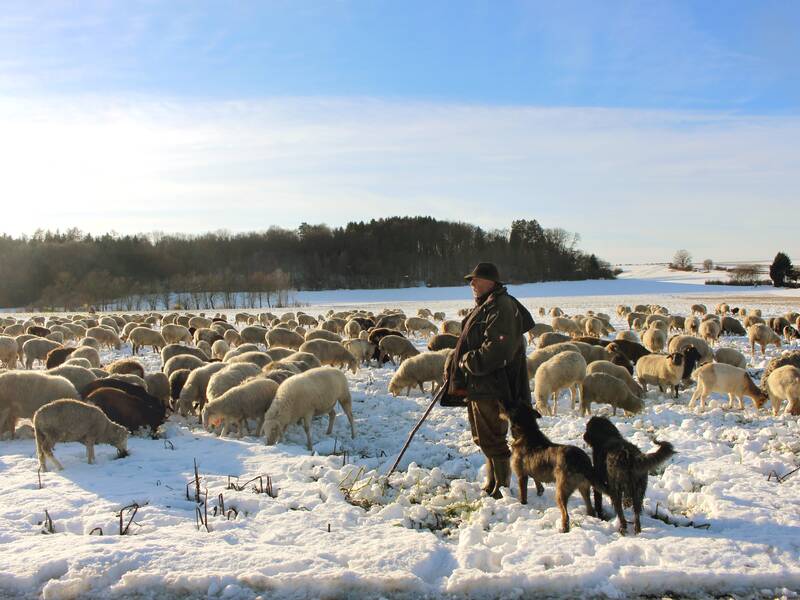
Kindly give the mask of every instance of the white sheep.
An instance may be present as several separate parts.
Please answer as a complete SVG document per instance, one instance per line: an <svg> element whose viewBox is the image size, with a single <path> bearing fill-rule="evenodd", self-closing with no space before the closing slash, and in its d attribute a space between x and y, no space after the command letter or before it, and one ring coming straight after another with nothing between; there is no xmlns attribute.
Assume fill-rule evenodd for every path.
<svg viewBox="0 0 800 600"><path fill-rule="evenodd" d="M195 404L196 404L201 411L207 400L206 394L208 385L212 376L228 366L225 362L215 362L199 367L191 371L187 378L176 402L175 411L185 417L190 414L194 414L195 410Z"/></svg>
<svg viewBox="0 0 800 600"><path fill-rule="evenodd" d="M14 369L16 368L19 356L19 347L16 339L10 336L4 335L0 335L0 361L7 369Z"/></svg>
<svg viewBox="0 0 800 600"><path fill-rule="evenodd" d="M643 400L633 393L625 381L607 373L602 372L588 373L582 382L581 397L581 415L591 414L591 404L610 404L613 408L613 414L616 415L617 409L621 408L629 414L641 412L644 408Z"/></svg>
<svg viewBox="0 0 800 600"><path fill-rule="evenodd" d="M380 339L378 346L380 351L381 358L380 362L382 363L383 357L388 356L394 364L396 359L400 363L407 358L418 355L419 352L408 339L397 335L387 335Z"/></svg>
<svg viewBox="0 0 800 600"><path fill-rule="evenodd" d="M563 317L554 317L551 322L554 331L564 333L574 337L580 336L582 331L578 323L571 319Z"/></svg>
<svg viewBox="0 0 800 600"><path fill-rule="evenodd" d="M362 363L369 364L373 357L377 346L365 339L355 339L353 340L347 340L343 342L343 346L353 355L360 364Z"/></svg>
<svg viewBox="0 0 800 600"><path fill-rule="evenodd" d="M358 338L362 328L359 322L355 320L349 320L346 324L344 330L345 335L349 338L352 339Z"/></svg>
<svg viewBox="0 0 800 600"><path fill-rule="evenodd" d="M99 344L102 346L106 346L110 349L115 349L119 350L121 347L121 341L117 332L112 330L105 326L90 327L86 332L86 337L90 337L98 340Z"/></svg>
<svg viewBox="0 0 800 600"><path fill-rule="evenodd" d="M557 412L558 397L560 390L569 389L572 407L574 411L576 399L580 391L582 382L586 375L587 363L579 352L568 351L557 354L543 363L538 369L534 377L534 397L537 409L541 414L555 416ZM555 396L552 409L550 409L549 400L551 396Z"/></svg>
<svg viewBox="0 0 800 600"><path fill-rule="evenodd" d="M224 340L218 340L213 343L211 347L211 358L222 360L230 349L230 345L227 341L223 339Z"/></svg>
<svg viewBox="0 0 800 600"><path fill-rule="evenodd" d="M698 330L698 336L703 339L711 345L713 345L718 339L722 329L719 321L713 320L705 320L700 323Z"/></svg>
<svg viewBox="0 0 800 600"><path fill-rule="evenodd" d="M404 321L405 328L409 335L419 334L426 338L437 333L437 326L426 318L418 317L409 317Z"/></svg>
<svg viewBox="0 0 800 600"><path fill-rule="evenodd" d="M616 340L626 340L631 341L637 343L641 343L639 335L635 331L631 330L624 330L618 332L615 337Z"/></svg>
<svg viewBox="0 0 800 600"><path fill-rule="evenodd" d="M261 374L261 368L254 364L250 363L235 363L233 364L226 364L224 368L212 374L206 387L206 395L207 401L211 401L221 396L223 393L250 378Z"/></svg>
<svg viewBox="0 0 800 600"><path fill-rule="evenodd" d="M526 358L528 378L533 379L540 365L552 357L562 352L569 351L580 352L577 346L570 342L555 344L535 351Z"/></svg>
<svg viewBox="0 0 800 600"><path fill-rule="evenodd" d="M728 408L733 408L734 400L738 400L739 408L744 410L743 397L748 396L753 399L756 409L760 408L767 401L767 397L752 380L746 370L738 367L722 363L710 363L695 370L691 377L697 383L697 387L691 398L688 407L693 408L698 397L700 401L700 411L705 410L705 399L712 393L718 393L727 394L729 399Z"/></svg>
<svg viewBox="0 0 800 600"><path fill-rule="evenodd" d="M163 365L162 370L167 376L169 378L173 372L182 369L194 370L208 363L192 355L186 354L181 354L171 358Z"/></svg>
<svg viewBox="0 0 800 600"><path fill-rule="evenodd" d="M89 369L80 366L63 364L55 368L47 370L46 373L55 376L60 376L66 378L75 386L76 390L80 393L92 382L98 377Z"/></svg>
<svg viewBox="0 0 800 600"><path fill-rule="evenodd" d="M22 353L24 357L24 361L26 369L32 369L35 361L39 360L44 363L49 352L54 349L61 347L61 344L43 338L35 337L26 341L22 345Z"/></svg>
<svg viewBox="0 0 800 600"><path fill-rule="evenodd" d="M780 407L783 401L787 401L787 405L786 412L792 415L796 415L800 414L800 369L792 365L788 364L776 369L769 374L767 378L766 387L771 403L774 417L778 415Z"/></svg>
<svg viewBox="0 0 800 600"><path fill-rule="evenodd" d="M766 345L773 344L778 347L781 347L781 338L773 330L763 323L756 323L747 328L748 337L751 348L751 353L755 358L755 347L757 343L762 349L762 355L766 355Z"/></svg>
<svg viewBox="0 0 800 600"><path fill-rule="evenodd" d="M244 382L230 389L204 406L201 415L203 427L207 430L212 422L218 419L222 420L223 426L220 435L226 435L231 424L237 423L237 435L240 439L245 428L250 435L248 419L257 419L257 426L256 431L260 433L266 412L270 407L279 386L274 380L263 378L255 378Z"/></svg>
<svg viewBox="0 0 800 600"><path fill-rule="evenodd" d="M132 351L135 356L140 349L146 346L151 346L154 352L159 352L167 346L167 343L161 332L145 327L137 327L131 331L128 337L128 341L132 344Z"/></svg>
<svg viewBox="0 0 800 600"><path fill-rule="evenodd" d="M238 331L232 330L227 330L223 335L224 341L232 348L241 345L243 341Z"/></svg>
<svg viewBox="0 0 800 600"><path fill-rule="evenodd" d="M65 398L79 399L79 395L74 385L66 378L52 375L37 371L8 371L0 374L0 436L7 431L11 432L13 438L17 419L32 418L34 413L42 406L54 400Z"/></svg>
<svg viewBox="0 0 800 600"><path fill-rule="evenodd" d="M293 331L281 327L277 327L268 331L266 335L266 341L269 347L269 348L278 347L290 348L295 350L300 348L305 340L303 336Z"/></svg>
<svg viewBox="0 0 800 600"><path fill-rule="evenodd" d="M94 463L94 443L107 443L117 448L119 457L127 454L127 444L128 432L126 428L110 420L101 409L91 404L73 399L59 399L39 408L33 416L33 424L39 468L43 471L47 471L46 459L50 458L58 470L63 470L63 465L52 455L55 444L61 442L79 442L85 445L88 464Z"/></svg>
<svg viewBox="0 0 800 600"><path fill-rule="evenodd" d="M460 336L462 329L462 325L461 321L455 320L444 320L440 326L441 333L449 333L453 335Z"/></svg>
<svg viewBox="0 0 800 600"><path fill-rule="evenodd" d="M651 327L642 334L642 343L650 352L655 353L662 352L667 342L667 336L664 330L656 327Z"/></svg>
<svg viewBox="0 0 800 600"><path fill-rule="evenodd" d="M716 362L722 363L741 368L742 369L746 369L747 365L747 357L738 350L734 348L724 347L720 347L715 351L714 356Z"/></svg>
<svg viewBox="0 0 800 600"><path fill-rule="evenodd" d="M260 351L252 351L238 354L230 358L227 362L228 364L245 363L252 363L257 365L262 368L272 362L273 362L273 358L268 353Z"/></svg>
<svg viewBox="0 0 800 600"><path fill-rule="evenodd" d="M605 373L613 376L623 381L634 395L638 398L644 397L644 390L632 377L628 370L607 360L599 360L587 364L587 375L594 373Z"/></svg>
<svg viewBox="0 0 800 600"><path fill-rule="evenodd" d="M282 439L287 427L302 419L307 438L307 446L309 450L313 449L310 429L312 418L317 415L329 414L327 436L332 433L335 416L335 406L337 401L350 421L351 435L355 439L355 430L350 393L345 375L338 369L331 367L319 367L289 378L280 385L271 406L266 414L262 429L267 445L273 445Z"/></svg>
<svg viewBox="0 0 800 600"><path fill-rule="evenodd" d="M668 353L681 353L691 345L699 352L700 356L698 361L698 365L706 364L713 362L714 358L713 352L707 342L699 337L686 335L676 335L669 339L668 346Z"/></svg>
<svg viewBox="0 0 800 600"><path fill-rule="evenodd" d="M188 328L177 324L167 324L162 326L160 333L167 344L170 344L183 342L188 344L192 343L193 338Z"/></svg>
<svg viewBox="0 0 800 600"><path fill-rule="evenodd" d="M431 392L435 393L437 387L443 384L445 363L452 349L445 349L439 351L422 353L404 360L392 377L387 390L396 396L402 392L403 388L407 388L406 394L410 394L411 387L419 386L424 394L424 383L431 381Z"/></svg>
<svg viewBox="0 0 800 600"><path fill-rule="evenodd" d="M314 329L316 330L309 331L305 334L304 339L306 341L310 341L316 339L324 339L329 341L338 342L342 342L343 338L339 335L333 332L327 330L321 329ZM362 332L360 330L359 335L360 336Z"/></svg>
<svg viewBox="0 0 800 600"><path fill-rule="evenodd" d="M320 361L321 365L327 365L339 367L345 367L351 369L353 373L356 373L358 368L358 361L341 343L328 341L323 339L319 339L304 342L299 349L300 352L307 352L315 356Z"/></svg>
<svg viewBox="0 0 800 600"><path fill-rule="evenodd" d="M636 374L644 390L647 391L647 385L657 385L663 393L670 386L677 398L678 392L678 384L683 380L684 356L677 352L669 354L651 354L640 357L636 363Z"/></svg>
<svg viewBox="0 0 800 600"><path fill-rule="evenodd" d="M67 366L75 366L83 368L89 369L93 368L92 362L85 358L79 357L73 357L71 356L61 364Z"/></svg>
<svg viewBox="0 0 800 600"><path fill-rule="evenodd" d="M166 407L170 406L170 388L168 376L161 372L154 372L152 373L145 374L144 379L146 391L152 396L158 399Z"/></svg>

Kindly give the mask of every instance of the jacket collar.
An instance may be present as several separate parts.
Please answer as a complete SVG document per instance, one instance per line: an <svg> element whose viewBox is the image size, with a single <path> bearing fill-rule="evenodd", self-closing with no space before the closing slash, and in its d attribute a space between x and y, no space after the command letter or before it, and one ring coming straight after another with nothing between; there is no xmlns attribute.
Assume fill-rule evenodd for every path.
<svg viewBox="0 0 800 600"><path fill-rule="evenodd" d="M475 301L477 307L484 305L485 303L493 301L496 297L507 292L506 287L498 283L488 292L482 296L478 297Z"/></svg>

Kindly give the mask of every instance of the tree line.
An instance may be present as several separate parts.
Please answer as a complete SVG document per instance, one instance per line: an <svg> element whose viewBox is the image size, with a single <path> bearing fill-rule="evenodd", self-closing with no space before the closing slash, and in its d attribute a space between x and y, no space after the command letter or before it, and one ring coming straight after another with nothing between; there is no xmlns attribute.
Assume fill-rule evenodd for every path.
<svg viewBox="0 0 800 600"><path fill-rule="evenodd" d="M558 228L543 228L536 220L514 220L509 230L486 230L471 224L438 220L428 217L394 217L350 223L342 227L303 223L296 229L273 227L263 231L234 234L222 231L194 235L180 234L93 235L74 228L63 232L38 230L31 236L0 236L0 306L75 309L91 306L132 310L176 308L222 308L276 306L290 302L290 290L389 288L425 285L438 286L463 284L462 276L481 260L497 262L506 281L513 283L615 277L609 264L576 248L580 236Z"/></svg>

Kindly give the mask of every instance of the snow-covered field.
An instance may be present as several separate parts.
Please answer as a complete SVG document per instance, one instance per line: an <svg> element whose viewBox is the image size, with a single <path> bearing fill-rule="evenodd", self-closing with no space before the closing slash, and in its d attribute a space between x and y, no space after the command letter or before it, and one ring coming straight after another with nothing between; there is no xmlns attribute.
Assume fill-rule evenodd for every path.
<svg viewBox="0 0 800 600"><path fill-rule="evenodd" d="M131 438L129 457L117 460L112 447L98 446L96 465L87 465L81 444L60 444L55 451L66 470L41 474L40 488L33 440L0 441L0 598L153 597L427 597L514 598L541 595L552 597L695 596L794 597L800 589L800 472L779 483L770 474L785 474L800 466L800 430L796 417L756 414L749 402L744 412L724 409L718 396L703 415L687 410L691 389L673 400L651 390L641 416L612 418L627 438L649 452L654 438L670 440L679 452L650 482L646 503L647 516L640 536L620 536L615 522L588 517L578 496L571 498L572 532L562 535L552 487L523 507L512 493L499 500L480 497L483 457L472 443L464 409L436 408L417 434L398 471L387 481L383 476L430 399L419 392L394 398L386 392L393 366L364 368L349 376L358 436L351 440L345 417L337 417L333 436L325 436L326 418L314 421L314 454L307 452L302 427L290 428L286 442L271 448L255 437L221 439L203 431L195 421L170 417L162 439ZM616 303L657 302L682 315L696 299L683 285L709 297L720 291L694 285L632 278L637 281L557 283L559 294L539 294L524 301L531 308L560 306L570 313L592 309L613 314ZM359 298L368 307L398 306L444 310L451 316L469 303L468 288L446 288L460 291L458 298ZM800 308L800 297L727 287L721 292L739 298L738 306L764 307L765 316ZM570 414L564 397L558 417L541 419L542 428L554 441L581 445L586 418ZM193 480L196 460L202 496L207 497L208 529L197 527ZM270 475L275 497L254 491L252 482L240 491L228 488L229 476L240 483ZM120 536L119 510L136 502L139 507L126 535ZM770 346L765 360L760 354L750 362L754 373L779 351ZM331 296L318 304L356 302L349 295ZM745 349L745 339L726 337L722 343ZM149 370L160 367L157 355L143 357ZM46 510L55 534L42 534ZM616 282L619 296L602 286ZM658 284L678 286L661 291L650 288ZM303 308L315 315L323 306ZM132 511L123 512L123 528Z"/></svg>

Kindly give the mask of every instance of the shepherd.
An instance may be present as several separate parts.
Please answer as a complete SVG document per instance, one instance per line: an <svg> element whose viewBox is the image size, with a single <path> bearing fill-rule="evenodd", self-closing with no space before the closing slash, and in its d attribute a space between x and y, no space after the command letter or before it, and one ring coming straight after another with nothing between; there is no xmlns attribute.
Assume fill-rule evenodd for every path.
<svg viewBox="0 0 800 600"><path fill-rule="evenodd" d="M485 455L487 476L483 489L485 493L495 498L501 498L500 488L510 485L510 451L507 441L508 422L500 417L501 405L506 414L513 414L520 404L531 405L531 394L527 372L524 334L535 325L530 313L517 299L510 295L501 280L498 269L493 263L481 262L464 278L472 288L475 306L462 322L462 332L446 368L445 390L440 399L442 406L466 406L473 440Z"/></svg>

